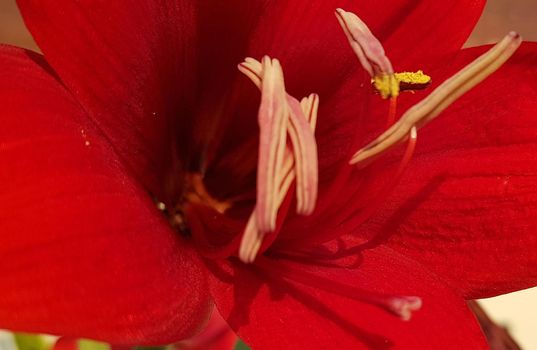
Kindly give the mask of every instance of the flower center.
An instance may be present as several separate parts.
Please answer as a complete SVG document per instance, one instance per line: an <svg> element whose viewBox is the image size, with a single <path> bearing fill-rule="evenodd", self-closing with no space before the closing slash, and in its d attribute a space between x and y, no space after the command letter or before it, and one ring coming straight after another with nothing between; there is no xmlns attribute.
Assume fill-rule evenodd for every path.
<svg viewBox="0 0 537 350"><path fill-rule="evenodd" d="M223 201L214 198L208 191L204 183L202 174L198 173L188 173L184 175L182 183L183 186L180 198L172 207L169 207L164 203L157 200L156 205L158 209L165 213L171 226L183 235L190 236L190 228L188 227L186 215L188 205L193 204L199 205L210 208L223 215L233 204L231 200Z"/></svg>
<svg viewBox="0 0 537 350"><path fill-rule="evenodd" d="M185 177L186 188L183 196L185 201L191 203L201 204L212 208L216 211L222 214L233 205L230 201L220 201L210 195L205 186L203 182L203 176L199 173L188 173Z"/></svg>
<svg viewBox="0 0 537 350"><path fill-rule="evenodd" d="M251 263L276 240L279 229L278 224L287 214L287 209L283 210L285 199L294 192L296 196L296 213L303 215L311 215L315 208L318 190L318 170L317 147L314 135L319 99L315 93L299 101L286 92L283 71L279 61L266 56L260 62L252 58L247 58L237 67L261 90L261 102L258 113L258 120L260 133L257 170L256 201L241 236L235 236L226 246L211 250L210 244L205 244L206 252L200 251L203 255L225 258L238 252L239 259L245 263ZM381 44L365 24L354 14L337 8L336 15L352 48L363 67L371 75L372 83L383 99L389 99L388 129L371 143L356 152L350 159L350 164L359 167L365 167L372 161L402 142L408 141L407 148L390 186L352 222L363 222L370 216L396 184L413 154L417 138L417 130L431 121L458 98L498 69L515 51L521 43L521 37L513 31L494 47L438 87L427 97L407 111L396 121L396 112L397 99L401 91L422 89L430 85L432 79L421 71L396 73ZM393 296L371 293L349 285L339 283L302 271L294 271L262 256L257 259L257 264L266 270L275 272L278 277L314 286L329 292L374 304L406 320L410 318L411 312L421 308L421 298L412 296ZM168 212L172 225L187 234L184 214L189 204L200 204L222 214L232 206L231 201L221 201L210 195L203 183L202 175L198 173L186 174L183 194L177 206ZM345 232L345 226L339 225L338 232ZM166 210L165 205L156 203L161 210Z"/></svg>
<svg viewBox="0 0 537 350"><path fill-rule="evenodd" d="M211 208L220 214L224 214L226 210L230 208L233 203L230 201L221 201L213 197L207 190L203 181L203 176L199 173L188 173L184 176L183 185L184 183L183 193L179 201L172 210L168 213L170 224L180 232L189 235L190 230L187 225L187 221L185 216L187 211L187 206L193 204L202 205Z"/></svg>
<svg viewBox="0 0 537 350"><path fill-rule="evenodd" d="M311 94L300 101L286 93L282 68L278 60L265 56L261 62L249 57L237 67L260 89L262 95L258 115L260 134L258 156L256 202L243 230L242 235L234 237L225 244L216 246L209 243L212 237L207 237L201 223L192 212L208 209L223 214L232 207L235 199L221 200L214 198L204 185L202 173L186 173L181 184L181 193L179 201L170 209L163 203L157 201L157 207L166 213L172 226L181 233L192 237L202 255L213 258L225 258L238 253L239 259L246 263L252 263L260 251L266 250L275 240L279 230L277 226L278 219L284 219L289 210L281 210L285 199L294 191L296 198L296 212L301 215L308 215L313 212L317 198L318 172L317 147L314 136L319 100L318 95ZM220 218L225 221L225 215ZM270 239L264 239L270 234Z"/></svg>

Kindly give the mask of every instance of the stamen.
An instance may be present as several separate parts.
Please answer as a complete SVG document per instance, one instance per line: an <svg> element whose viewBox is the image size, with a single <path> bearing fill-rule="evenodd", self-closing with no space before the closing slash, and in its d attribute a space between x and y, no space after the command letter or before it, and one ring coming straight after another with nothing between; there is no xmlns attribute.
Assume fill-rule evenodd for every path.
<svg viewBox="0 0 537 350"><path fill-rule="evenodd" d="M399 83L394 74L394 70L390 61L386 55L383 47L379 40L375 37L365 23L356 14L337 8L335 14L349 42L351 47L357 56L364 69L369 73L373 80L373 84L380 93L383 98L393 97L397 97L399 93Z"/></svg>
<svg viewBox="0 0 537 350"><path fill-rule="evenodd" d="M257 223L260 231L264 233L274 231L276 227L276 219L278 208L276 202L278 191L278 187L275 182L278 177L278 173L282 167L286 142L286 136L288 117L286 98L282 69L278 60L264 57L263 62L262 97L258 117L260 128L260 140L257 179L257 202L256 207Z"/></svg>
<svg viewBox="0 0 537 350"><path fill-rule="evenodd" d="M353 50L358 57L365 70L368 71L371 77L383 74L389 75L394 73L391 63L387 57L380 41L375 37L367 26L358 16L353 13L344 11L339 7L335 13L338 20L347 37L350 44Z"/></svg>
<svg viewBox="0 0 537 350"><path fill-rule="evenodd" d="M353 50L357 56L363 67L371 76L373 85L384 99L397 97L400 91L418 90L426 88L431 83L431 78L420 70L416 72L407 72L395 73L391 64L380 42L372 33L365 23L356 14L339 9L336 9L336 16Z"/></svg>
<svg viewBox="0 0 537 350"><path fill-rule="evenodd" d="M295 98L287 94L287 102L290 113L289 117L290 125L288 129L289 135L293 146L292 151L294 154L295 166L295 170L297 178L297 213L303 215L308 215L312 213L315 206L317 191L318 174L317 149L313 133L315 127L318 105L318 95L312 94L306 98L299 104ZM258 88L261 86L261 64L256 60L252 58L246 58L244 63L242 63L238 66L239 70L251 79ZM306 103L314 105L308 106L301 106ZM308 127L308 120L310 120L310 127ZM305 113L311 113L306 117Z"/></svg>
<svg viewBox="0 0 537 350"><path fill-rule="evenodd" d="M313 132L316 129L317 117L319 102L319 98L317 94L311 94L307 97L304 97L301 101L301 107L304 112Z"/></svg>
<svg viewBox="0 0 537 350"><path fill-rule="evenodd" d="M288 120L286 130L290 138L292 147L286 145L281 166L276 171L273 184L278 190L271 208L275 208L274 212L276 216L278 210L286 196L292 183L296 177L297 187L297 213L308 216L314 210L317 194L318 173L317 164L317 149L313 133L317 118L318 102L318 95L312 94L300 102L286 93L286 108ZM274 230L266 230L259 225L258 218L252 217L264 209L259 209L259 190L256 208L252 214L244 231L239 252L239 258L246 263L253 262L261 247L265 234ZM250 78L255 85L263 91L265 76L264 65L252 58L247 58L238 67L240 71ZM261 156L259 160L258 173L263 169ZM262 145L260 139L260 156ZM265 127L260 122L260 128Z"/></svg>
<svg viewBox="0 0 537 350"><path fill-rule="evenodd" d="M393 96L390 99L388 115L387 122L387 126L390 127L395 121L397 110L397 97Z"/></svg>
<svg viewBox="0 0 537 350"><path fill-rule="evenodd" d="M273 260L270 261L265 258L258 258L257 265L261 267L266 271L274 274L279 278L287 279L308 286L312 286L321 290L337 295L347 297L354 300L375 305L406 321L410 320L413 312L419 310L422 305L422 299L416 296L407 296L385 295L380 293L376 293L361 289L355 286L332 280L328 278L300 269L300 271L286 267Z"/></svg>
<svg viewBox="0 0 537 350"><path fill-rule="evenodd" d="M414 153L417 140L417 129L415 126L411 128L409 135L407 147L404 154L399 166L399 167L394 177L394 179L399 180L400 177L406 168L406 167L410 161Z"/></svg>
<svg viewBox="0 0 537 350"><path fill-rule="evenodd" d="M241 243L239 249L239 259L245 263L251 263L254 261L263 241L264 234L261 234L258 228L256 223L256 219L255 210L250 216L242 237Z"/></svg>
<svg viewBox="0 0 537 350"><path fill-rule="evenodd" d="M303 215L309 215L314 211L317 193L318 172L317 171L318 166L317 161L317 148L314 137L307 137L313 134L299 102L292 97L288 96L288 102L290 114L290 127L288 130L293 147L296 166L295 166L297 189L297 213Z"/></svg>
<svg viewBox="0 0 537 350"><path fill-rule="evenodd" d="M380 74L373 77L373 84L376 89L380 94L383 99L386 99L390 97L398 97L400 90L399 81L395 78L395 74Z"/></svg>
<svg viewBox="0 0 537 350"><path fill-rule="evenodd" d="M390 128L367 146L355 153L349 164L357 164L373 158L385 152L408 137L410 131L413 127L420 128L432 120L457 99L494 72L514 53L521 43L521 38L517 33L511 32L505 38L492 48L442 84L422 101L411 108Z"/></svg>
<svg viewBox="0 0 537 350"><path fill-rule="evenodd" d="M250 218L243 234L239 251L239 258L245 263L252 263L258 254L263 242L265 234L260 232L255 220L255 209ZM280 184L280 190L278 200L278 207L281 205L292 183L295 178L295 174L293 170L294 161L289 150L288 156L285 162L279 178L277 182ZM318 102L319 100L317 94L311 94L308 98L304 98L301 104L305 115L308 116L308 120L312 129L314 128L317 117Z"/></svg>
<svg viewBox="0 0 537 350"><path fill-rule="evenodd" d="M391 178L389 183L382 189L379 192L368 204L363 210L358 213L353 213L352 219L339 225L339 229L342 231L351 231L366 221L384 204L387 197L399 183L414 153L417 140L417 130L414 126L410 132L406 149L402 158L399 163L397 169Z"/></svg>
<svg viewBox="0 0 537 350"><path fill-rule="evenodd" d="M395 79L399 82L400 90L403 91L408 91L425 89L433 81L429 75L424 74L422 70L418 70L417 72L405 72L395 73Z"/></svg>

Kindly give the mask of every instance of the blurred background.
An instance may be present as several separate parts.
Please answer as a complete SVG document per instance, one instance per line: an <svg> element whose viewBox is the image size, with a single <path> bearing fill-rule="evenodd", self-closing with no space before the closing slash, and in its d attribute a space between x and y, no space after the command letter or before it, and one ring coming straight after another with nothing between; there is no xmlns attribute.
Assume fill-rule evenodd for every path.
<svg viewBox="0 0 537 350"><path fill-rule="evenodd" d="M537 41L537 0L489 0L484 13L475 30L465 46L473 46L495 42L502 38L509 30L515 30L521 34L526 41ZM524 349L537 349L537 288L527 290L481 301L481 304L495 321L507 327L512 335ZM15 0L0 0L0 43L7 43L35 50L38 49L25 27L16 7ZM15 350L4 344L0 340L0 350Z"/></svg>

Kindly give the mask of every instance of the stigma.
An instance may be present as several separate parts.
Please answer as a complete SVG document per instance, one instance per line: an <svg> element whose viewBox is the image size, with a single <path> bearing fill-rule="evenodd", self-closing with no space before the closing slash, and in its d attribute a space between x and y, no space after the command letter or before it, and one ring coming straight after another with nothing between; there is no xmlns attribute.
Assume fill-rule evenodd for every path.
<svg viewBox="0 0 537 350"><path fill-rule="evenodd" d="M286 93L282 68L279 60L264 56L261 63L253 58L247 58L237 67L261 90L261 101L258 114L260 134L257 176L256 204L244 230L239 250L239 258L247 264L254 261L262 246L265 236L269 233L276 231L278 212L293 183L296 182L296 213L309 216L314 210L318 192L318 169L317 148L314 136L319 99L315 93L299 101Z"/></svg>

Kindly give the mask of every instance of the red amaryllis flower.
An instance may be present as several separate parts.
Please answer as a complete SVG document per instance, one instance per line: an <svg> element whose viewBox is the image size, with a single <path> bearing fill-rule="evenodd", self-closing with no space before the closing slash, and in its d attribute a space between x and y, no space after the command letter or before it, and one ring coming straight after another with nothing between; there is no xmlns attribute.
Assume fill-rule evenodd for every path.
<svg viewBox="0 0 537 350"><path fill-rule="evenodd" d="M388 105L372 89L369 75L360 68L333 13L337 6L358 14L381 41L396 71L422 69L434 79L428 90L398 96L398 111L405 111L487 48L458 51L481 12L483 1L379 1L374 3L337 1L156 1L54 1L20 0L19 7L44 56L9 47L2 47L0 155L1 210L0 327L95 338L123 344L171 343L190 336L202 327L213 301L229 324L255 349L356 348L486 348L481 333L463 299L490 296L534 285L537 280L535 201L536 136L531 119L536 109L535 46L525 43L503 68L446 110L440 118L421 130L415 153L398 185L389 191L402 154L397 149L365 166L349 166L350 157L384 130ZM246 56L260 58L267 54L278 58L285 72L285 91L298 98L316 92L321 99L315 135L319 163L318 180L302 161L316 156L310 147L312 132L304 122L318 101L313 94L300 108L282 92L281 69L262 69L264 123L257 124L258 92L235 68ZM248 265L237 258L246 223L257 219L241 255ZM288 177L296 180L282 193L277 185ZM319 184L315 210L310 213L315 193L308 181ZM408 323L392 315L406 317L422 303L421 308ZM282 173L284 157L294 164L289 173ZM278 156L258 159L258 148Z"/></svg>

